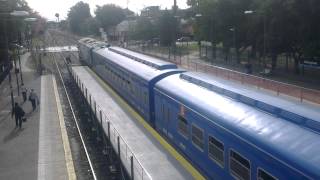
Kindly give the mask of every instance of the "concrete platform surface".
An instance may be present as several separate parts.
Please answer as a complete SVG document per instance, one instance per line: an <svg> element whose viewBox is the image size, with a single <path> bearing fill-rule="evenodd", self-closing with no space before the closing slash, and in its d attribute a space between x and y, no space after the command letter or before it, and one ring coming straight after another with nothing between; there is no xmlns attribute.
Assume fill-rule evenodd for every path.
<svg viewBox="0 0 320 180"><path fill-rule="evenodd" d="M22 97L18 95L15 76L12 72L12 84L14 101L19 103L26 113L27 121L23 123L21 129L15 127L15 119L11 117L11 104L10 87L8 77L0 86L0 90L1 94L0 99L0 179L24 180L49 179L76 179L75 174L68 170L70 159L66 158L66 134L64 125L59 121L64 119L61 113L61 107L55 86L55 81L54 76L50 75L42 76L37 75L33 69L29 69L26 65L29 54L21 56L22 65L22 70L25 87L30 90L32 87L40 98L40 106L33 112L30 101L23 102ZM20 77L18 82L20 85Z"/></svg>

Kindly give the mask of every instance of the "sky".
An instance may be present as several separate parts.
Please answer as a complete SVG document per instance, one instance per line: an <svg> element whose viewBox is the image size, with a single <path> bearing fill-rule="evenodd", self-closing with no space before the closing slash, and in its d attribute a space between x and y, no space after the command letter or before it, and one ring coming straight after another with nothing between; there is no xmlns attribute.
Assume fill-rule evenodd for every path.
<svg viewBox="0 0 320 180"><path fill-rule="evenodd" d="M60 19L66 19L69 9L78 2L81 0L27 0L26 0L31 8L40 13L40 15L41 15L49 20L55 20L55 13L59 13L60 17ZM171 8L173 5L174 0L128 0L128 8L136 13L139 13L142 8L149 6L159 6L163 9L167 8ZM127 7L127 0L82 0L84 2L89 4L90 6L91 14L94 15L94 11L96 7L96 5L113 4L119 5L120 7L125 8ZM187 7L186 2L188 0L177 0L178 7L181 8L185 8Z"/></svg>

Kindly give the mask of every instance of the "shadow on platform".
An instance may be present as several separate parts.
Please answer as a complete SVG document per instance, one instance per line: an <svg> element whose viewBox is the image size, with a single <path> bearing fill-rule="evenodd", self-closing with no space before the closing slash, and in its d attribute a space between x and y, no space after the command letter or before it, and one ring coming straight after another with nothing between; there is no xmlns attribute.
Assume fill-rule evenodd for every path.
<svg viewBox="0 0 320 180"><path fill-rule="evenodd" d="M19 135L23 130L24 132L24 128L23 127L20 129L16 127L17 128L15 128L7 135L3 138L3 142L6 143L10 141L19 136Z"/></svg>

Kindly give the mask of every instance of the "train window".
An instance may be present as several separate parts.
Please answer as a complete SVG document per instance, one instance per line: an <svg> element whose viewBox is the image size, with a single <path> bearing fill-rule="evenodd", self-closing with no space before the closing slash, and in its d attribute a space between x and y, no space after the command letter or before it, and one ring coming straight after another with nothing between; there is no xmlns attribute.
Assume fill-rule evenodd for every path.
<svg viewBox="0 0 320 180"><path fill-rule="evenodd" d="M189 135L188 130L188 124L187 120L183 117L179 115L178 118L178 131L181 135L187 139Z"/></svg>
<svg viewBox="0 0 320 180"><path fill-rule="evenodd" d="M209 142L208 151L209 157L213 160L219 165L222 167L224 166L224 147L223 143L222 143L215 138L211 136L209 136Z"/></svg>
<svg viewBox="0 0 320 180"><path fill-rule="evenodd" d="M199 148L203 151L204 145L204 134L202 129L193 124L192 125L192 141L195 146Z"/></svg>
<svg viewBox="0 0 320 180"><path fill-rule="evenodd" d="M277 180L277 178L273 177L271 174L260 168L258 168L258 178L256 179L261 180Z"/></svg>
<svg viewBox="0 0 320 180"><path fill-rule="evenodd" d="M230 166L231 174L235 176L237 179L246 180L250 180L250 162L246 159L243 157L238 153L232 150L230 150Z"/></svg>

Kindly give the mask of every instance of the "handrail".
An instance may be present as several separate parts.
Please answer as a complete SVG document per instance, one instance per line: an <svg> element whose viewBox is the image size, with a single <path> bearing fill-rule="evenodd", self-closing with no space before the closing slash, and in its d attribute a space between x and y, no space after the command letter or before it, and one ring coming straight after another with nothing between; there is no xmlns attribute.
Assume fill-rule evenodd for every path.
<svg viewBox="0 0 320 180"><path fill-rule="evenodd" d="M120 138L124 143L128 149L131 153L134 158L138 163L142 170L146 173L150 180L152 180L151 176L150 175L145 169L141 163L137 158L133 152L133 151L130 147L126 141L121 135L114 125L113 126L109 117L104 113L106 112L103 112L101 107L98 105L97 105L102 113L106 117L105 121L110 123L110 126L111 124L116 132Z"/></svg>
<svg viewBox="0 0 320 180"><path fill-rule="evenodd" d="M225 68L216 66L206 63L201 62L197 62L194 60L185 59L186 63L182 63L182 61L174 61L170 59L166 58L160 58L169 61L189 70L202 71L206 73L214 71L214 74L221 77L238 81L242 83L253 85L259 89L261 88L269 90L276 92L278 96L281 94L287 95L292 97L297 98L302 102L305 100L313 103L320 104L320 91L318 90L303 87L296 85L291 84L265 78L253 75L246 74L241 72L232 70ZM159 56L149 52L142 52L138 49L131 48L127 47L129 50L133 50L141 53L157 57ZM204 70L200 69L201 65ZM219 73L216 71L220 71Z"/></svg>
<svg viewBox="0 0 320 180"><path fill-rule="evenodd" d="M144 175L146 175L148 180L149 179L152 180L152 178L151 176L146 170L141 163L137 158L133 152L133 151L123 137L122 137L117 129L112 123L110 119L102 109L101 106L98 105L94 99L93 100L92 104L91 102L92 107L90 107L93 111L100 112L101 112L101 117L99 118L100 117L96 115L96 118L102 122L101 126L103 129L103 122L108 122L115 132L114 134L116 134L122 141L125 145L126 149L126 155L128 154L127 151L128 150L129 150L129 154L131 154L133 158L137 163L138 161L138 165L141 170L141 174L140 175L142 180L144 179ZM91 97L92 99L92 95L87 91L85 93L85 89L87 89L80 79L75 73L71 73L73 76L78 86L83 93L83 94L88 102L89 100L86 98ZM104 120L102 117L104 114L105 118ZM110 133L110 137L111 139L111 135ZM93 107L94 105L95 107L95 108ZM113 147L116 148L118 147ZM121 158L120 159L122 162Z"/></svg>
<svg viewBox="0 0 320 180"><path fill-rule="evenodd" d="M211 72L217 76L241 82L243 84L248 84L256 86L258 89L261 88L270 90L276 92L278 96L281 94L287 95L296 98L300 99L300 102L303 102L304 100L318 104L320 104L320 91L318 90L303 87L287 83L277 81L265 78L236 71L225 68L212 65L205 63L201 63L193 60L189 60L191 61L186 65L180 65L183 67L189 69L193 69L192 64L196 65L195 66L195 71ZM204 67L204 71L199 67ZM190 66L191 63L191 67Z"/></svg>
<svg viewBox="0 0 320 180"><path fill-rule="evenodd" d="M205 63L195 62L194 60L190 60L194 62L192 63L202 64L202 65L211 67L216 68L227 71L239 74L246 76L249 76L254 78L263 79L267 81L271 81L275 83L281 84L289 86L293 86L294 87L303 89L313 91L319 92L320 94L320 91L314 89L308 88L307 88L300 86L292 84L287 83L274 80L265 78L259 76L251 75L253 74L248 74L241 72L229 69L222 67L216 66L209 64Z"/></svg>

